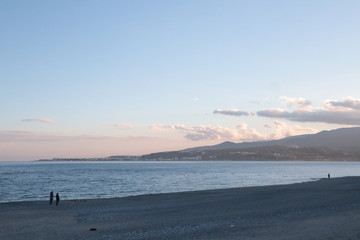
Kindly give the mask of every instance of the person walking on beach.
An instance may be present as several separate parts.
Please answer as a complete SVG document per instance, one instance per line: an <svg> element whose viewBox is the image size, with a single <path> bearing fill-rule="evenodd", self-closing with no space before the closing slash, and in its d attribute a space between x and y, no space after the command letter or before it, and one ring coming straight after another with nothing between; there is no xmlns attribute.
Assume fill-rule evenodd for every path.
<svg viewBox="0 0 360 240"><path fill-rule="evenodd" d="M328 179L330 179L330 173L328 173Z"/></svg>
<svg viewBox="0 0 360 240"><path fill-rule="evenodd" d="M56 197L56 205L57 207L60 200L59 194L57 192Z"/></svg>
<svg viewBox="0 0 360 240"><path fill-rule="evenodd" d="M50 194L50 205L52 205L53 199L54 198L53 191L51 191Z"/></svg>

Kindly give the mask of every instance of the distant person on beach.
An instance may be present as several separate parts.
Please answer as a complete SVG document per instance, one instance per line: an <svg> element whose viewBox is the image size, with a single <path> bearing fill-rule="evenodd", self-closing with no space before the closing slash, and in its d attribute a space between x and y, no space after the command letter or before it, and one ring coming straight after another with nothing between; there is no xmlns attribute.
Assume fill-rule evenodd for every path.
<svg viewBox="0 0 360 240"><path fill-rule="evenodd" d="M330 179L330 173L328 173L328 179Z"/></svg>
<svg viewBox="0 0 360 240"><path fill-rule="evenodd" d="M50 205L52 205L53 199L54 198L53 191L51 191L50 194Z"/></svg>
<svg viewBox="0 0 360 240"><path fill-rule="evenodd" d="M60 200L59 194L57 192L56 197L56 205L57 207Z"/></svg>

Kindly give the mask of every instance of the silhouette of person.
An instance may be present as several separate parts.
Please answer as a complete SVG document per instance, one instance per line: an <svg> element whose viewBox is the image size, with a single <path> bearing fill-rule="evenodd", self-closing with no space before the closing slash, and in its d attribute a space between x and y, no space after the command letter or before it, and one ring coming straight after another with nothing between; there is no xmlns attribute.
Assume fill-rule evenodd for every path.
<svg viewBox="0 0 360 240"><path fill-rule="evenodd" d="M60 200L59 194L57 192L56 197L56 205L57 207Z"/></svg>
<svg viewBox="0 0 360 240"><path fill-rule="evenodd" d="M53 191L51 191L50 194L50 206L52 204L54 196L53 193Z"/></svg>
<svg viewBox="0 0 360 240"><path fill-rule="evenodd" d="M328 173L328 179L330 179L330 173Z"/></svg>

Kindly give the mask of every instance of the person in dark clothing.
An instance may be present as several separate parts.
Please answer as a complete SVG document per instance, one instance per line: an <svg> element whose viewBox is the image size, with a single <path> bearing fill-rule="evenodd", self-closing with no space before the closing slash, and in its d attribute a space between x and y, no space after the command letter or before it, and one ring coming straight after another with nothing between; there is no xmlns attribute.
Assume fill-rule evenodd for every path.
<svg viewBox="0 0 360 240"><path fill-rule="evenodd" d="M53 191L51 191L50 194L50 206L52 204L54 196L53 193Z"/></svg>
<svg viewBox="0 0 360 240"><path fill-rule="evenodd" d="M57 207L60 200L59 194L57 192L56 197L56 205Z"/></svg>
<svg viewBox="0 0 360 240"><path fill-rule="evenodd" d="M330 173L328 173L328 179L330 179Z"/></svg>

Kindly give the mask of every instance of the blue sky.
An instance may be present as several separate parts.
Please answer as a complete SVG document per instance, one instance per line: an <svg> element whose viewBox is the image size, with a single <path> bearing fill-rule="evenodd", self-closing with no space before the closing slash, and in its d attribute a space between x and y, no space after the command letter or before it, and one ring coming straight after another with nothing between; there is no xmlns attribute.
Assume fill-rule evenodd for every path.
<svg viewBox="0 0 360 240"><path fill-rule="evenodd" d="M0 4L0 81L1 85L0 106L0 160L26 160L57 157L96 157L126 154L141 154L159 151L174 150L229 141L239 142L273 139L294 135L360 125L360 67L360 28L360 1L312 1L213 1L209 0L167 1L27 1L2 0Z"/></svg>

